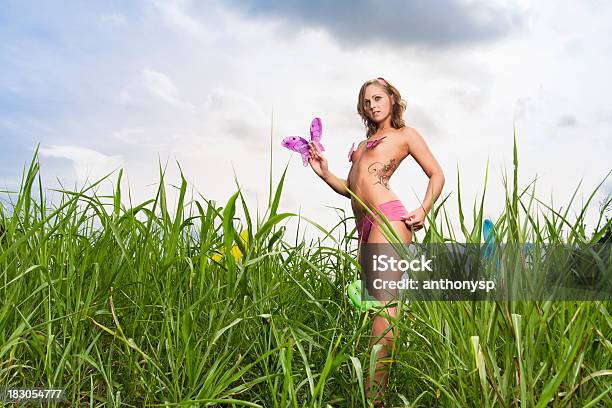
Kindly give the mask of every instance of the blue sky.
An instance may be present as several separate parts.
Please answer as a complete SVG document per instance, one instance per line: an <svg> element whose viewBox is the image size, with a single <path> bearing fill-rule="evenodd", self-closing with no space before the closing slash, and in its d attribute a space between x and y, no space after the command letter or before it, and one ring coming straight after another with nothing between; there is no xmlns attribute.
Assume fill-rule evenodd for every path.
<svg viewBox="0 0 612 408"><path fill-rule="evenodd" d="M223 203L233 191L234 170L253 205L265 202L271 113L274 109L274 157L277 176L291 156L279 144L284 135L305 134L312 117L321 116L330 168L343 178L350 168L345 156L352 142L365 137L355 106L359 86L369 78L383 76L396 85L407 102L406 122L422 133L448 176L444 193L455 192L456 168L460 167L464 197L471 201L481 191L486 161L490 160L487 212L494 217L503 203L500 169L510 169L513 125L517 128L523 185L538 175L537 195L548 202L552 195L556 205L565 204L581 178L587 195L610 169L612 110L612 83L607 76L612 64L612 7L605 1L434 1L430 2L402 1L378 2L361 0L353 2L297 1L212 1L52 2L4 1L0 17L0 187L16 188L22 169L40 142L43 181L48 188L57 187L57 178L68 186L124 166L135 202L153 194L158 160L168 163L169 179L177 176L177 159L193 187L206 197ZM282 206L332 226L336 216L330 205L350 210L349 201L329 190L297 157L292 157ZM411 210L423 195L428 179L411 159L399 169L390 184ZM598 199L612 192L610 179Z"/></svg>

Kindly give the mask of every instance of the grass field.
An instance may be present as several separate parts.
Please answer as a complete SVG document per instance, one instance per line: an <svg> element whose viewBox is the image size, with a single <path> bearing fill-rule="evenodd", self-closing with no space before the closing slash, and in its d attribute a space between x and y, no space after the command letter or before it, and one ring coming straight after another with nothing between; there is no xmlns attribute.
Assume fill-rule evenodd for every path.
<svg viewBox="0 0 612 408"><path fill-rule="evenodd" d="M189 197L185 177L180 180L176 210L169 211L163 170L156 196L129 209L122 206L121 172L110 175L118 186L112 196L97 196L101 180L80 191L61 191L61 199L51 205L46 201L36 155L25 173L20 191L8 195L0 209L0 386L64 388L70 406L165 406L366 407L362 385L374 362L369 344L371 314L351 307L344 288L356 276L354 220L342 219L327 235L321 226L321 241L308 243L288 235L282 224L298 215L278 212L286 170L279 181L270 180L270 201L265 214L250 214L239 188L222 207L202 197ZM388 397L389 406L490 407L612 407L612 355L610 302L548 302L417 302L404 309L398 323L400 347L394 357ZM568 202L560 212L538 200L533 185L518 186L518 161L515 144L513 176L505 183L506 207L495 223L501 242L593 242L601 239L610 224L604 219L611 201L604 203L596 232L584 230L585 209L593 205L594 190L581 213L570 215ZM486 177L483 184L482 201L471 204L475 225L468 225L463 212L448 214L444 203L454 199L463 210L458 176L455 196L441 197L431 215L423 242L443 242L464 235L468 242L481 242ZM462 231L451 231L449 219L459 219ZM244 208L245 219L235 218L237 206Z"/></svg>

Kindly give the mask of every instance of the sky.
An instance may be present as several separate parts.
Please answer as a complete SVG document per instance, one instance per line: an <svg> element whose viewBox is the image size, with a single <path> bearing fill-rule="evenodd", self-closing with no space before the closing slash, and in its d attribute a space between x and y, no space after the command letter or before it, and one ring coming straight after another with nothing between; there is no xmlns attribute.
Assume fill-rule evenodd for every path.
<svg viewBox="0 0 612 408"><path fill-rule="evenodd" d="M160 165L166 168L166 181L179 185L179 164L196 199L203 197L223 205L236 190L236 177L252 210L263 214L267 204L271 138L274 182L289 164L280 210L299 213L328 227L335 225L344 210L350 216L350 201L332 191L310 168L303 167L300 157L279 146L282 139L290 135L307 136L312 117L322 118L323 140L331 171L345 179L351 166L346 157L352 143L365 139L365 129L356 109L358 90L367 79L382 76L398 88L407 104L405 123L421 133L444 170L446 181L442 196L449 194L448 213L457 232L457 178L460 174L462 199L468 213L482 194L487 163L489 171L484 213L495 220L504 206L503 173L512 174L512 144L515 130L519 154L519 185L525 187L536 178L536 197L556 209L565 208L578 184L577 210L611 169L612 82L608 77L612 61L612 4L606 1L396 1L201 1L1 1L0 18L0 190L17 190L23 171L38 144L44 187L77 187L117 169L124 168L123 189L129 189L133 206L155 195ZM429 180L414 160L406 159L389 182L410 212L422 201ZM612 177L608 177L590 207L586 225L591 230L597 220L598 204L612 193ZM292 220L288 225L290 232L297 227ZM102 189L113 188L111 180Z"/></svg>

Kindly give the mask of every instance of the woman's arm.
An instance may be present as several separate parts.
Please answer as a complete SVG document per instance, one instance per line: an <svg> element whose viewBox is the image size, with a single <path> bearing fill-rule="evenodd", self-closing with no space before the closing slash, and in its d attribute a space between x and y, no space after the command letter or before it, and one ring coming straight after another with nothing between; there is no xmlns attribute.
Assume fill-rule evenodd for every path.
<svg viewBox="0 0 612 408"><path fill-rule="evenodd" d="M347 180L342 179L337 176L328 170L327 173L320 177L333 189L333 190L339 194L348 198L352 197L348 191L349 186Z"/></svg>
<svg viewBox="0 0 612 408"><path fill-rule="evenodd" d="M414 158L429 178L428 187L420 207L408 215L406 219L411 219L407 224L414 227L415 230L422 228L425 216L431 209L433 204L438 198L445 182L445 178L441 167L430 150L422 136L414 128L406 128L407 139L409 148L409 152Z"/></svg>
<svg viewBox="0 0 612 408"><path fill-rule="evenodd" d="M349 198L351 197L347 189L349 188L347 180L341 179L331 172L328 168L327 160L321 153L317 145L311 142L309 145L309 154L310 152L309 162L314 172L330 186L337 193Z"/></svg>

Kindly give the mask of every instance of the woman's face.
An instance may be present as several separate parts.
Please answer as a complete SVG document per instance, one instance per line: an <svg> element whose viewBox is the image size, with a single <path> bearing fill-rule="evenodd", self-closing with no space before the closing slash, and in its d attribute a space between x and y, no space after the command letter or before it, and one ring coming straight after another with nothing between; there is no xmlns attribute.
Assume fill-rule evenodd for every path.
<svg viewBox="0 0 612 408"><path fill-rule="evenodd" d="M367 113L372 120L377 123L384 121L387 117L391 115L392 109L392 99L381 86L372 84L368 86L367 85L364 96L364 107Z"/></svg>

